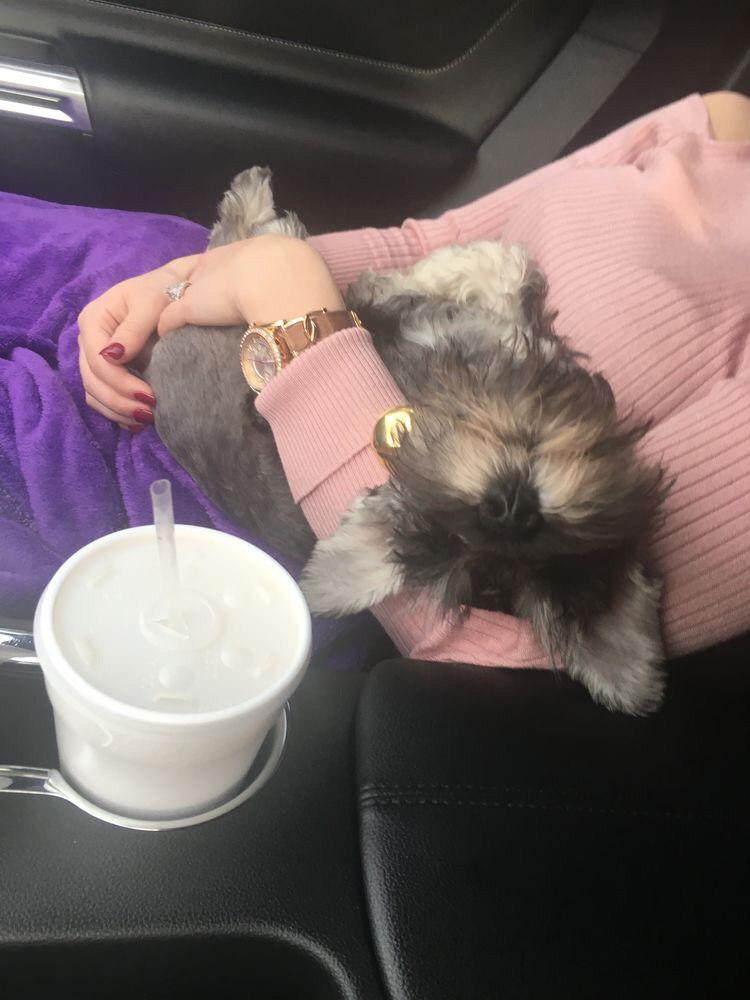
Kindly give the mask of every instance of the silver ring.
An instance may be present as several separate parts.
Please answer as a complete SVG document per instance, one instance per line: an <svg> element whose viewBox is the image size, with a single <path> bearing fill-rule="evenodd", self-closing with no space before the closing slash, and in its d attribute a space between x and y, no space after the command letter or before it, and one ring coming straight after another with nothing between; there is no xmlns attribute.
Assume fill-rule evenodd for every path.
<svg viewBox="0 0 750 1000"><path fill-rule="evenodd" d="M191 282L186 280L173 284L167 287L164 291L173 302L175 302L182 298L187 288L190 286Z"/></svg>

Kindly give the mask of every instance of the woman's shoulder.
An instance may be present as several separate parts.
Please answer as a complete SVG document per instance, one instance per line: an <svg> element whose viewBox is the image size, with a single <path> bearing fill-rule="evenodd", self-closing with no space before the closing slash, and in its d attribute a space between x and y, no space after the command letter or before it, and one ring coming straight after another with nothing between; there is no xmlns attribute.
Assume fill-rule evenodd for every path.
<svg viewBox="0 0 750 1000"><path fill-rule="evenodd" d="M712 139L711 124L707 108L700 94L694 93L679 100L649 112L574 153L571 159L578 166L605 166L631 163L649 149L662 146L680 134L692 134L704 139Z"/></svg>

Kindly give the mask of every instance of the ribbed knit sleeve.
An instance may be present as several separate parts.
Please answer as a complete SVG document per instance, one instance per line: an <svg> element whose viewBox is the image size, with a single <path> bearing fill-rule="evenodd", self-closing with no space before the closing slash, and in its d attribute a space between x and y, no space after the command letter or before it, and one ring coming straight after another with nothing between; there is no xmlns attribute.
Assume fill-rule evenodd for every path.
<svg viewBox="0 0 750 1000"><path fill-rule="evenodd" d="M336 527L342 514L357 493L387 480L385 468L371 447L372 434L376 421L384 411L403 402L403 398L381 361L366 330L351 328L328 337L312 350L305 351L266 388L257 399L256 408L270 423L293 497L297 503L302 503L316 535L327 535ZM352 487L344 493L330 487L341 480L340 469L351 468Z"/></svg>

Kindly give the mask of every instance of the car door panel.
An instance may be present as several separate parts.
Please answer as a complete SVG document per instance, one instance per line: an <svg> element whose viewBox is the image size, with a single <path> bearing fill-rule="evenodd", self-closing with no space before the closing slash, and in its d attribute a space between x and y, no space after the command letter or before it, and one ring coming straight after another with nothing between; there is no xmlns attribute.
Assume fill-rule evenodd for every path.
<svg viewBox="0 0 750 1000"><path fill-rule="evenodd" d="M299 210L312 227L396 221L401 214L421 210L466 169L484 138L572 32L590 4L583 0L523 2L497 7L504 12L493 28L449 63L429 69L372 59L163 13L90 0L6 0L0 9L0 33L41 39L54 47L57 59L79 71L86 91L92 124L91 144L80 138L74 155L92 182L79 178L75 191L76 201L187 214L207 223L212 217L215 201L233 173L252 162L273 164L281 199ZM17 138L0 168L0 185L27 193L25 159ZM45 140L37 128L35 142ZM366 24L365 9L358 16Z"/></svg>

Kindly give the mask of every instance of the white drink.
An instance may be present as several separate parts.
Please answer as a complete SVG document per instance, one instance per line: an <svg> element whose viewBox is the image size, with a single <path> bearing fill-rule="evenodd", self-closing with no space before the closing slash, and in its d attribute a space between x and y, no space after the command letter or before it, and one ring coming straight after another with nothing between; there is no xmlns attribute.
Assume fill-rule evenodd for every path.
<svg viewBox="0 0 750 1000"><path fill-rule="evenodd" d="M310 616L299 588L280 565L252 545L219 531L177 524L175 531L180 587L166 602L153 526L129 529L103 537L75 553L56 573L39 601L34 622L35 643L54 711L61 771L90 800L129 817L165 818L195 814L225 799L239 786L283 704L300 681L308 662L311 638Z"/></svg>
<svg viewBox="0 0 750 1000"><path fill-rule="evenodd" d="M122 536L102 553L94 553L74 567L55 603L53 622L60 649L77 673L101 692L133 706L163 712L206 712L230 707L261 693L289 665L298 639L290 625L294 618L294 594L283 579L260 573L256 564L249 565L246 553L234 543L224 544L224 536L215 534L181 541L177 560L182 584L177 596L178 622L171 623L163 600L157 551L152 535L136 540Z"/></svg>

